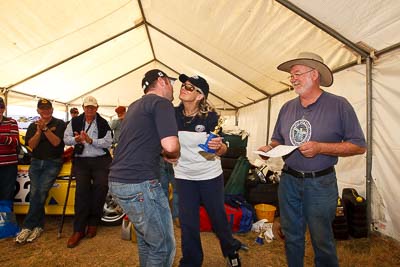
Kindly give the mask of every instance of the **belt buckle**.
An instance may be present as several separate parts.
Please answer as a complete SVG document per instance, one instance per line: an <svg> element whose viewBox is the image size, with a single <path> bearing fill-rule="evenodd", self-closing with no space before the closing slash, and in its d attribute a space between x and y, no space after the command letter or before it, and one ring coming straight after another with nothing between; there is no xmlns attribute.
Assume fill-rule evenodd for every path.
<svg viewBox="0 0 400 267"><path fill-rule="evenodd" d="M300 173L302 178L307 178L305 176L305 172L301 171L298 173Z"/></svg>

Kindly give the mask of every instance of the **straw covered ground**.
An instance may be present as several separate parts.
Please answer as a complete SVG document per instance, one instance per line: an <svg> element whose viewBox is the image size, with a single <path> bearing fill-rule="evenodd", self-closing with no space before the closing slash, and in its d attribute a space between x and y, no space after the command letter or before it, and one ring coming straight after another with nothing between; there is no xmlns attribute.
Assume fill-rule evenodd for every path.
<svg viewBox="0 0 400 267"><path fill-rule="evenodd" d="M138 266L137 248L135 243L121 239L121 226L101 227L96 237L92 239L84 239L79 246L73 249L66 248L66 243L72 229L72 217L67 217L61 237L58 238L58 229L60 221L60 216L47 216L45 231L41 237L33 243L24 245L16 245L12 238L0 239L0 266ZM400 244L392 239L374 234L369 238L353 239L342 241L338 241L337 245L340 262L340 266L400 266ZM263 245L255 243L257 233L249 233L235 236L250 247L250 251L246 253L241 253L242 266L286 266L284 251L284 241L278 239ZM205 258L203 266L212 267L226 266L220 251L217 239L212 233L202 233L202 241ZM305 266L313 266L313 254L310 242L307 238L305 262ZM179 259L181 255L180 248L180 233L179 228L175 228L177 251L174 266L178 266ZM24 218L18 217L19 222Z"/></svg>

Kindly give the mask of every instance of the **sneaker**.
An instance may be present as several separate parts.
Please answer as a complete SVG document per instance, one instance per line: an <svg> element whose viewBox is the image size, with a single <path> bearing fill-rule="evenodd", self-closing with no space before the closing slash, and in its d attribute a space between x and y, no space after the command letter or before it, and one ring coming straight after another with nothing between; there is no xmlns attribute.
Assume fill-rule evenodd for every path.
<svg viewBox="0 0 400 267"><path fill-rule="evenodd" d="M236 252L233 254L229 254L227 258L227 266L230 267L240 267L241 265L239 254Z"/></svg>
<svg viewBox="0 0 400 267"><path fill-rule="evenodd" d="M25 243L32 232L32 230L25 228L21 230L16 237L15 242L19 244L21 244Z"/></svg>
<svg viewBox="0 0 400 267"><path fill-rule="evenodd" d="M40 237L41 234L44 230L40 227L35 227L27 239L26 242L30 243L31 242L32 242L39 237Z"/></svg>

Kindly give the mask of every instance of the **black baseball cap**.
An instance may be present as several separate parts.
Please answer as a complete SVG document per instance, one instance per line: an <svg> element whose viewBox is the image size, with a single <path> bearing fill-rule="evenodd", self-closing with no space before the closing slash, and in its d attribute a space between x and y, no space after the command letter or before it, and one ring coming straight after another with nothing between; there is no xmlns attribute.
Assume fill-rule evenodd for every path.
<svg viewBox="0 0 400 267"><path fill-rule="evenodd" d="M142 80L142 89L145 90L155 81L160 77L164 77L168 78L171 82L172 85L176 78L172 78L170 77L164 72L158 69L153 69L147 72Z"/></svg>
<svg viewBox="0 0 400 267"><path fill-rule="evenodd" d="M205 97L206 98L207 98L209 91L209 85L205 79L200 76L197 75L190 77L184 74L182 74L179 76L179 80L183 83L186 83L184 82L188 81L196 87L200 89L203 93Z"/></svg>
<svg viewBox="0 0 400 267"><path fill-rule="evenodd" d="M42 98L38 101L37 108L42 109L48 109L52 108L52 104L48 99Z"/></svg>

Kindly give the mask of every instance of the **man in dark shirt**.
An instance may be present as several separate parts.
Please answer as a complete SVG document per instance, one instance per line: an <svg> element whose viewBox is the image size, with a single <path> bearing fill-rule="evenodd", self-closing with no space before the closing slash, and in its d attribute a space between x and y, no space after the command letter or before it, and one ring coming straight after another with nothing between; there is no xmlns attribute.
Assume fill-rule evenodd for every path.
<svg viewBox="0 0 400 267"><path fill-rule="evenodd" d="M172 103L173 95L173 89L172 84L174 80L168 77L163 71L155 69L146 73L142 81L142 88L145 94L142 98L134 102L130 105L123 121L119 143L115 150L115 154L109 177L109 184L110 192L124 210L135 227L138 243L140 266L172 266L176 250L172 219L167 197L164 193L158 178L160 174L159 161L160 153L168 162L175 162L180 154L180 148L174 110Z"/></svg>
<svg viewBox="0 0 400 267"><path fill-rule="evenodd" d="M43 231L45 215L44 207L47 196L62 166L62 156L64 149L63 135L65 130L65 125L64 121L53 117L53 108L51 102L46 99L40 99L37 105L37 111L40 116L39 120L29 125L26 135L25 141L32 150L32 161L29 169L30 185L30 204L28 213L24 220L21 232L17 236L15 241L19 244L31 242L40 236Z"/></svg>

